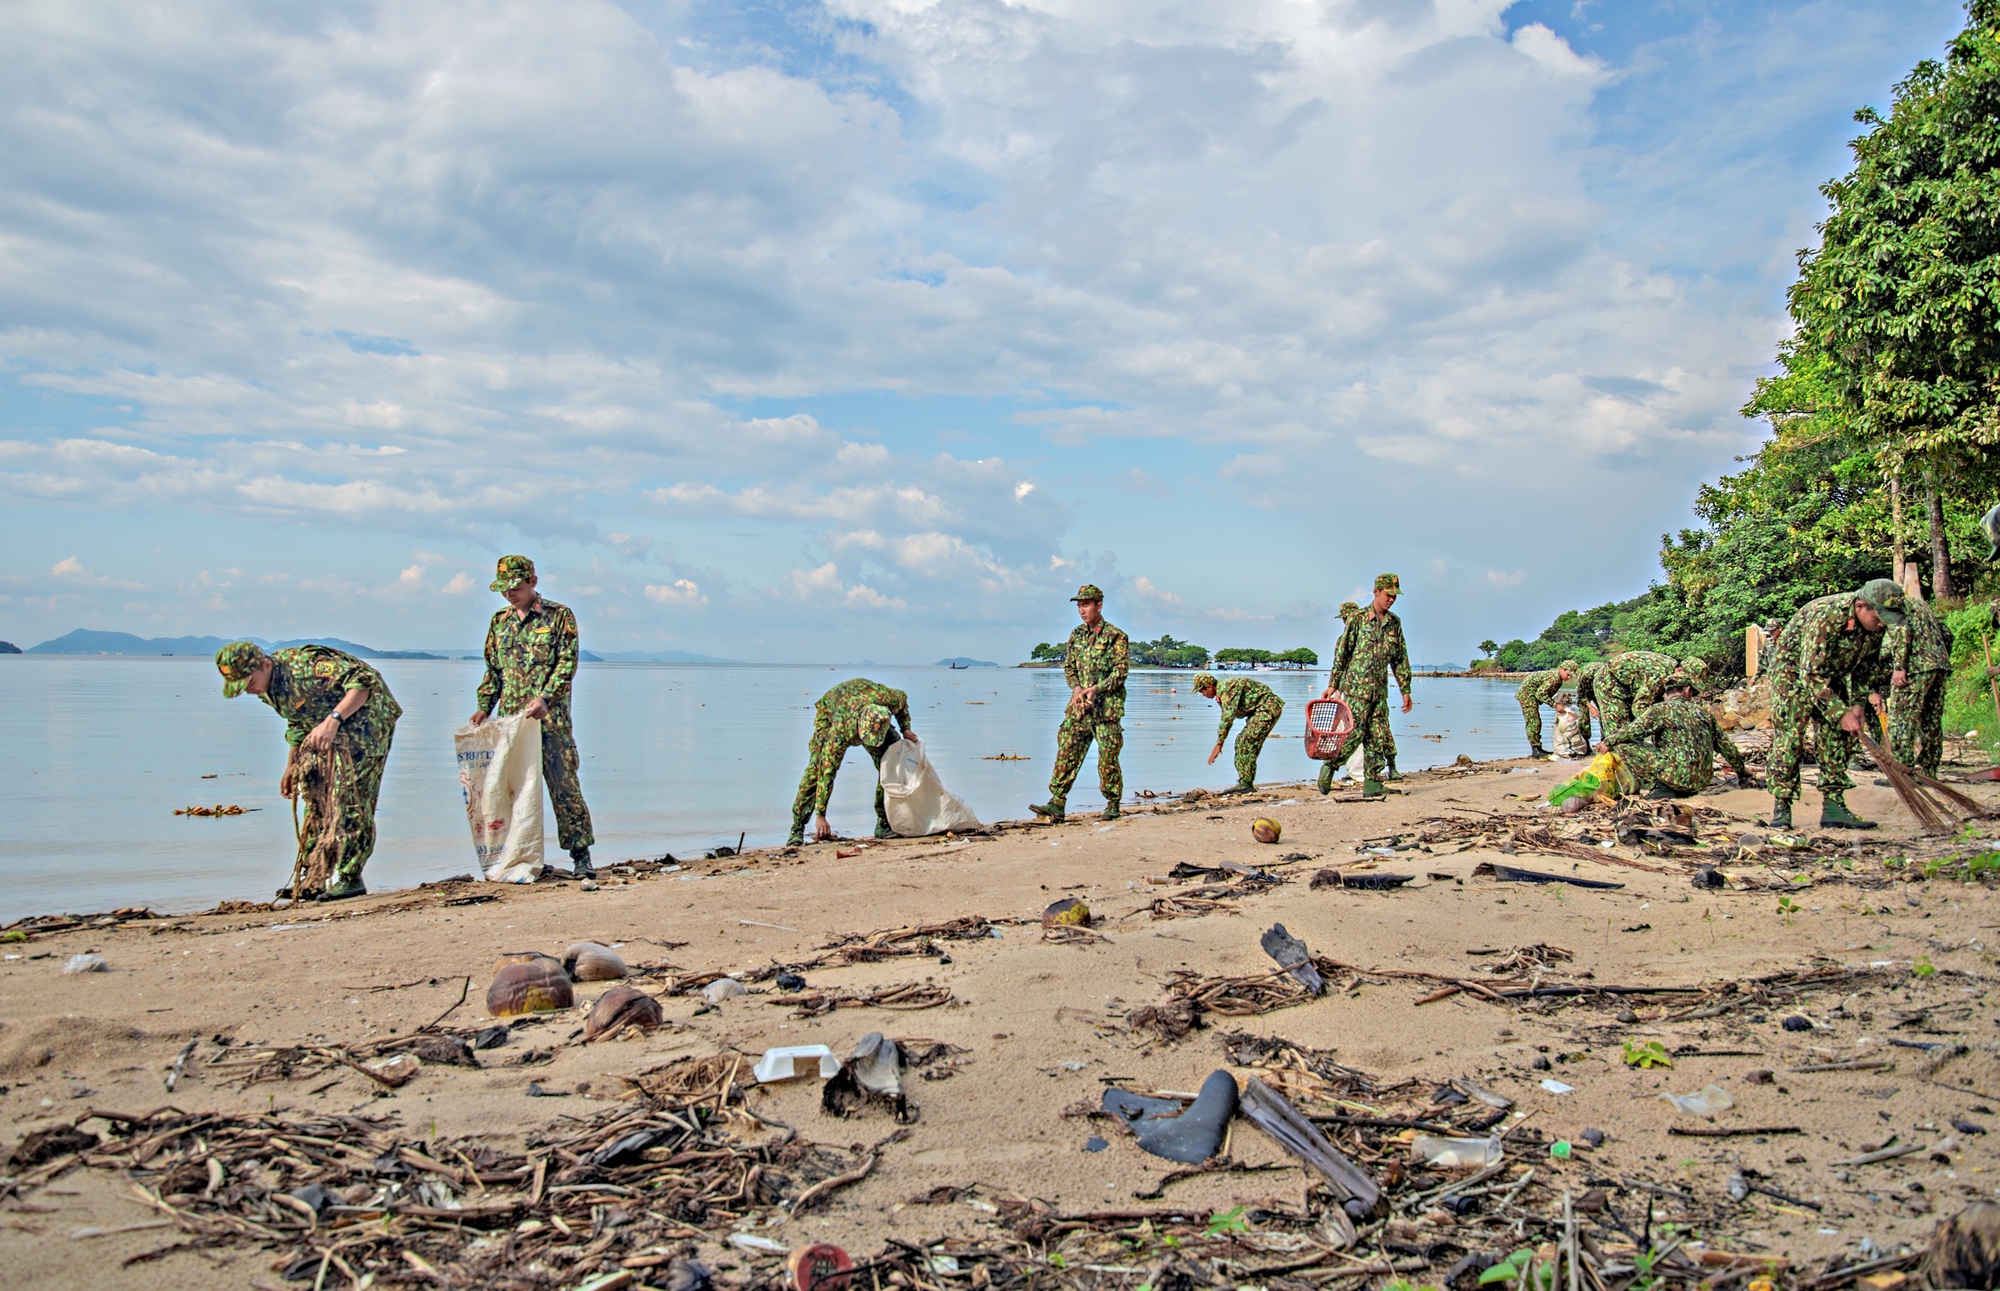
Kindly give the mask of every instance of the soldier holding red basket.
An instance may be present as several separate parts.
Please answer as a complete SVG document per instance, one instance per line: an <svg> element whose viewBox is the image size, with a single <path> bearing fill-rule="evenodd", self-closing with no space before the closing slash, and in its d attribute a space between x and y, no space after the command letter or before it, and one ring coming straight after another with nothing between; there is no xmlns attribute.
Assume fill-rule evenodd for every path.
<svg viewBox="0 0 2000 1291"><path fill-rule="evenodd" d="M1350 626L1339 642L1324 698L1341 697L1352 709L1356 736L1361 740L1364 754L1364 799L1380 799L1385 793L1382 781L1387 760L1383 748L1388 736L1388 679L1392 669L1402 697L1402 711L1408 713L1413 708L1412 671L1400 618L1390 609L1401 594L1399 576L1390 573L1377 576L1371 605ZM1322 793L1330 789L1332 763L1328 763L1321 776Z"/></svg>

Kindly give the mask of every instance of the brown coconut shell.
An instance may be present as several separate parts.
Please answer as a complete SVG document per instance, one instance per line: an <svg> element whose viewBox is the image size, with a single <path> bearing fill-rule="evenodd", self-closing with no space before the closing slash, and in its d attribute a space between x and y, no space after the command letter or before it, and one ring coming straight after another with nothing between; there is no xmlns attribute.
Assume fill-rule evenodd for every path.
<svg viewBox="0 0 2000 1291"><path fill-rule="evenodd" d="M559 1011L572 1007L575 1001L572 983L560 962L548 955L538 955L531 958L501 962L487 991L487 1009L492 1016L500 1017L547 1011Z"/></svg>
<svg viewBox="0 0 2000 1291"><path fill-rule="evenodd" d="M613 988L600 998L590 1011L585 1023L585 1038L587 1042L630 1025L649 1030L664 1025L665 1019L661 1005L652 997L633 987L620 986Z"/></svg>
<svg viewBox="0 0 2000 1291"><path fill-rule="evenodd" d="M575 981L584 982L614 980L626 977L630 971L622 958L609 948L595 942L581 942L570 946L563 956L564 967Z"/></svg>
<svg viewBox="0 0 2000 1291"><path fill-rule="evenodd" d="M1078 898L1070 897L1052 903L1042 912L1041 921L1044 927L1071 926L1088 926L1092 918L1090 909L1085 902Z"/></svg>

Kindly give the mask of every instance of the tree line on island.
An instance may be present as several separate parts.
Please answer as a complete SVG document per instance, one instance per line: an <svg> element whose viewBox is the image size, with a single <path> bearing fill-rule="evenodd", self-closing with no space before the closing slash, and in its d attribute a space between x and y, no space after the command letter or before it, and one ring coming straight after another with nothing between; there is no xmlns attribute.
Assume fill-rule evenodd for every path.
<svg viewBox="0 0 2000 1291"><path fill-rule="evenodd" d="M1164 634L1154 641L1133 640L1130 644L1130 662L1136 666L1195 669L1215 666L1240 665L1303 668L1317 665L1320 657L1311 648L1302 646L1280 653L1258 648L1228 647L1211 653L1206 647L1178 640ZM1065 644L1044 642L1036 645L1030 653L1030 662L1060 663L1063 659Z"/></svg>
<svg viewBox="0 0 2000 1291"><path fill-rule="evenodd" d="M1741 413L1766 423L1769 437L1735 471L1699 488L1692 507L1699 524L1661 538L1662 579L1633 599L1565 613L1533 640L1482 641L1480 666L1520 672L1637 649L1702 657L1719 676L1744 675L1746 627L1781 624L1806 602L1885 576L1926 596L1955 633L1954 674L1947 693L1947 728L1995 748L1996 714L1985 671L1999 581L1979 519L2000 497L2000 232L1992 214L2000 204L2000 0L1970 0L1967 23L1940 61L1924 60L1897 86L1887 115L1864 107L1851 172L1821 187L1830 207L1818 246L1801 251L1787 303L1796 331L1777 348L1775 374L1758 380Z"/></svg>

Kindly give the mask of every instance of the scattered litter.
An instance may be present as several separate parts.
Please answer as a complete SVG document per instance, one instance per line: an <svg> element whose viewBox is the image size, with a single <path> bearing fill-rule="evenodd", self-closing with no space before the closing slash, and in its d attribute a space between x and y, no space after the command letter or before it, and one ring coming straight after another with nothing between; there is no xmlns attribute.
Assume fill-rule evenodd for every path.
<svg viewBox="0 0 2000 1291"><path fill-rule="evenodd" d="M1443 1168L1482 1167L1499 1163L1504 1157L1503 1145L1498 1137L1475 1138L1445 1137L1420 1134L1411 1141L1411 1157L1414 1161Z"/></svg>
<svg viewBox="0 0 2000 1291"><path fill-rule="evenodd" d="M815 1044L772 1048L765 1051L753 1070L753 1074L760 1083L771 1083L809 1076L812 1072L798 1070L798 1060L816 1060L819 1078L830 1079L841 1070L841 1065L825 1044Z"/></svg>
<svg viewBox="0 0 2000 1291"><path fill-rule="evenodd" d="M1320 1130L1281 1095L1254 1075L1246 1077L1239 1106L1243 1116L1328 1181L1348 1205L1358 1204L1361 1214L1374 1210L1381 1193L1372 1179L1332 1144Z"/></svg>
<svg viewBox="0 0 2000 1291"><path fill-rule="evenodd" d="M795 932L799 930L789 926L756 920L739 918L737 921L740 926L751 926L790 932Z"/></svg>
<svg viewBox="0 0 2000 1291"><path fill-rule="evenodd" d="M1311 994L1316 996L1325 993L1325 982L1313 964L1311 955L1304 943L1287 932L1283 924L1275 924L1261 936L1260 945L1279 966Z"/></svg>
<svg viewBox="0 0 2000 1291"><path fill-rule="evenodd" d="M1567 1160L1571 1158L1573 1151L1573 1146L1570 1142L1563 1140L1558 1140L1550 1144L1550 1157L1560 1160Z"/></svg>
<svg viewBox="0 0 2000 1291"><path fill-rule="evenodd" d="M1552 1094L1559 1095L1566 1095L1574 1092L1574 1087L1563 1082L1550 1078L1545 1078L1540 1083L1541 1088Z"/></svg>
<svg viewBox="0 0 2000 1291"><path fill-rule="evenodd" d="M1682 1112L1692 1115L1708 1117L1735 1106L1735 1100L1732 1095L1718 1085L1711 1083L1695 1093L1684 1095L1675 1095L1664 1092L1657 1096L1660 1100L1668 1102Z"/></svg>
<svg viewBox="0 0 2000 1291"><path fill-rule="evenodd" d="M1185 1164L1205 1162L1218 1151L1230 1120L1237 1110L1238 1098L1236 1082L1226 1070L1217 1069L1207 1077L1192 1103L1133 1094L1117 1087L1106 1087L1100 1104L1103 1108L1133 1132L1141 1148L1154 1155Z"/></svg>
<svg viewBox="0 0 2000 1291"><path fill-rule="evenodd" d="M791 1291L847 1291L852 1285L850 1274L854 1262L843 1248L829 1243L816 1243L793 1249L786 1260L791 1282Z"/></svg>
<svg viewBox="0 0 2000 1291"><path fill-rule="evenodd" d="M81 953L70 956L61 971L65 974L95 973L108 971L108 965L102 957L93 953Z"/></svg>
<svg viewBox="0 0 2000 1291"><path fill-rule="evenodd" d="M739 1250L752 1254L788 1254L790 1249L782 1243L755 1234L736 1232L729 1235L728 1243Z"/></svg>
<svg viewBox="0 0 2000 1291"><path fill-rule="evenodd" d="M1503 1111L1511 1110L1514 1106L1514 1100L1491 1089L1476 1080L1461 1077L1449 1081L1452 1088L1491 1107Z"/></svg>
<svg viewBox="0 0 2000 1291"><path fill-rule="evenodd" d="M748 993L748 989L742 982L730 977L723 977L707 984L701 991L703 998L709 1005L718 1005L727 1000L743 996Z"/></svg>
<svg viewBox="0 0 2000 1291"><path fill-rule="evenodd" d="M365 1070L375 1079L392 1088L399 1087L414 1077L422 1067L421 1060L411 1053L401 1053L365 1064Z"/></svg>
<svg viewBox="0 0 2000 1291"><path fill-rule="evenodd" d="M915 1109L907 1105L903 1087L904 1054L899 1043L877 1031L863 1037L840 1070L829 1079L822 1092L822 1110L832 1115L845 1117L854 1115L872 1099L890 1104L898 1122L907 1123L915 1119Z"/></svg>
<svg viewBox="0 0 2000 1291"><path fill-rule="evenodd" d="M1098 1136L1092 1136L1086 1140L1083 1151L1092 1153L1101 1152L1107 1149L1109 1145L1107 1140Z"/></svg>
<svg viewBox="0 0 2000 1291"><path fill-rule="evenodd" d="M1622 889L1625 885L1620 883L1538 872L1491 862L1481 862L1474 867L1473 874L1477 877L1491 877L1503 882L1548 883L1560 883L1589 889L1612 890Z"/></svg>
<svg viewBox="0 0 2000 1291"><path fill-rule="evenodd" d="M1414 876L1393 874L1371 871L1356 871L1346 872L1323 868L1315 874L1309 885L1313 890L1328 887L1341 887L1360 890L1373 890L1382 891L1395 890L1412 881Z"/></svg>
<svg viewBox="0 0 2000 1291"><path fill-rule="evenodd" d="M1781 1025L1782 1029L1788 1032L1806 1032L1814 1029L1814 1024L1807 1018L1801 1015L1789 1015L1782 1020Z"/></svg>

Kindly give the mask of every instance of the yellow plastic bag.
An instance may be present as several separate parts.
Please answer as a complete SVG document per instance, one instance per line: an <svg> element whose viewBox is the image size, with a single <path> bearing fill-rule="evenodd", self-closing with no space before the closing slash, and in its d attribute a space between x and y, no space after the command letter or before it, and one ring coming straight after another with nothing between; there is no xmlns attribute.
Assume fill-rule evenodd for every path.
<svg viewBox="0 0 2000 1291"><path fill-rule="evenodd" d="M1607 752L1597 756L1586 770L1586 774L1596 775L1599 786L1597 796L1607 801L1615 801L1618 797L1630 795L1637 790L1636 778L1616 753Z"/></svg>

